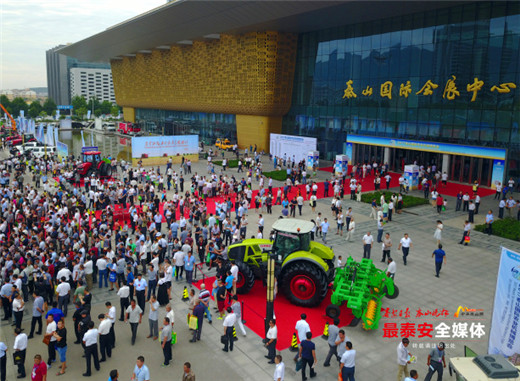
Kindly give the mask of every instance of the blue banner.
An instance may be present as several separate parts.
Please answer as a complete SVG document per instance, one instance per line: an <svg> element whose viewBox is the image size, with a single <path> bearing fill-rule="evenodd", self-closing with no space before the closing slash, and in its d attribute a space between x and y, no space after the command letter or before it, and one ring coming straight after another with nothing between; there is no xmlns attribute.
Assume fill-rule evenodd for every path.
<svg viewBox="0 0 520 381"><path fill-rule="evenodd" d="M68 148L67 144L61 142L57 142L56 149L59 159L66 158L68 155Z"/></svg>
<svg viewBox="0 0 520 381"><path fill-rule="evenodd" d="M491 181L491 187L495 190L498 184L498 183L503 184L504 179L505 161L503 160L493 160L492 176Z"/></svg>
<svg viewBox="0 0 520 381"><path fill-rule="evenodd" d="M520 333L517 329L518 321L520 321L520 254L505 248L502 248L497 280L489 338L488 354L500 354L507 357L520 352L520 339L516 336Z"/></svg>
<svg viewBox="0 0 520 381"><path fill-rule="evenodd" d="M178 136L162 136L140 137L132 137L132 158L141 158L144 154L148 157L155 157L172 156L188 154L198 154L199 150L199 135L182 135Z"/></svg>
<svg viewBox="0 0 520 381"><path fill-rule="evenodd" d="M350 143L346 143L346 150L345 154L349 157L348 162L349 165L353 165L352 161L353 159L352 153L353 151L353 144L349 142Z"/></svg>
<svg viewBox="0 0 520 381"><path fill-rule="evenodd" d="M353 143L380 146L394 148L432 152L446 154L459 155L493 159L505 160L506 156L506 150L504 149L487 147L471 146L425 141L416 141L372 136L350 135L347 135L347 143Z"/></svg>

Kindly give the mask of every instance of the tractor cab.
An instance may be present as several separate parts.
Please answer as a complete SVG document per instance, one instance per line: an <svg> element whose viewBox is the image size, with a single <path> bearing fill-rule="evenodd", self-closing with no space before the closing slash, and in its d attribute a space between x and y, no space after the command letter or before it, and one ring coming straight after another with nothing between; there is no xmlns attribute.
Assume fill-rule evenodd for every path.
<svg viewBox="0 0 520 381"><path fill-rule="evenodd" d="M310 233L314 226L313 222L293 219L279 219L274 223L273 228L275 232L275 239L271 250L276 256L277 262L281 262L290 254L299 251L309 251L310 247Z"/></svg>
<svg viewBox="0 0 520 381"><path fill-rule="evenodd" d="M85 163L90 163L94 164L100 161L101 161L101 152L99 151L90 151L88 152L83 152L82 155L82 161Z"/></svg>

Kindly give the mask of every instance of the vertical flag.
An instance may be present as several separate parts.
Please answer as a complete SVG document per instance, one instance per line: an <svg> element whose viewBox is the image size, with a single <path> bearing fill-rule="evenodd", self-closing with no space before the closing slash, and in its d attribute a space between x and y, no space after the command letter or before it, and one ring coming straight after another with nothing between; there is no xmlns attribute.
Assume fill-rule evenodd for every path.
<svg viewBox="0 0 520 381"><path fill-rule="evenodd" d="M56 114L55 119L58 120L60 116L60 110L58 110L60 109L56 110Z"/></svg>
<svg viewBox="0 0 520 381"><path fill-rule="evenodd" d="M87 113L87 119L88 121L91 117L91 110L88 110Z"/></svg>
<svg viewBox="0 0 520 381"><path fill-rule="evenodd" d="M83 130L81 130L82 148L83 147L87 146L86 145L85 143Z"/></svg>
<svg viewBox="0 0 520 381"><path fill-rule="evenodd" d="M92 132L90 132L91 138L91 146L95 146L94 139L94 133Z"/></svg>
<svg viewBox="0 0 520 381"><path fill-rule="evenodd" d="M59 130L60 129L56 128L54 130L54 137L56 146L58 145L59 139Z"/></svg>

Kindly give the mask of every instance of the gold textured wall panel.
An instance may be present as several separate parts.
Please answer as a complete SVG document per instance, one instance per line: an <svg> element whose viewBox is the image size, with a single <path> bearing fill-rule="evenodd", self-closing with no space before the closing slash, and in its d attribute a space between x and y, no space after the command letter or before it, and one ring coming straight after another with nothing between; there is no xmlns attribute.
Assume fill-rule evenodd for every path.
<svg viewBox="0 0 520 381"><path fill-rule="evenodd" d="M257 145L258 151L265 150L265 152L269 152L270 137L270 133L281 133L282 125L282 117L280 116L273 117L245 115L236 115L238 145L242 148Z"/></svg>
<svg viewBox="0 0 520 381"><path fill-rule="evenodd" d="M123 107L123 115L124 121L129 122L135 123L135 109L131 107Z"/></svg>
<svg viewBox="0 0 520 381"><path fill-rule="evenodd" d="M127 107L222 113L248 115L281 116L287 113L291 104L293 78L296 57L297 35L269 31L235 36L221 35L219 40L203 41L194 41L192 46L174 46L169 50L155 50L150 54L138 54L134 57L125 57L121 60L113 60L111 64L116 101L119 105Z"/></svg>

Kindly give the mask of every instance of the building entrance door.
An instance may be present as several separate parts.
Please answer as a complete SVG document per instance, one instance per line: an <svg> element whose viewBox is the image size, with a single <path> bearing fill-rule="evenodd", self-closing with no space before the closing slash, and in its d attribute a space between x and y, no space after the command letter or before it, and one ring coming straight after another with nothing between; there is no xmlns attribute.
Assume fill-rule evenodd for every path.
<svg viewBox="0 0 520 381"><path fill-rule="evenodd" d="M476 181L481 185L486 186L491 186L492 166L492 160L483 158L459 156L460 155L450 155L451 165L451 170L449 176L449 180L465 183L472 183Z"/></svg>

